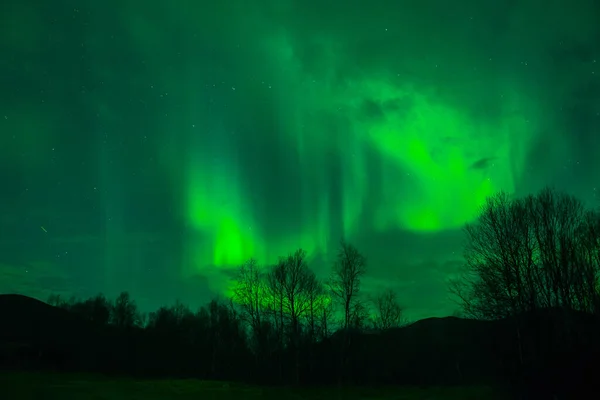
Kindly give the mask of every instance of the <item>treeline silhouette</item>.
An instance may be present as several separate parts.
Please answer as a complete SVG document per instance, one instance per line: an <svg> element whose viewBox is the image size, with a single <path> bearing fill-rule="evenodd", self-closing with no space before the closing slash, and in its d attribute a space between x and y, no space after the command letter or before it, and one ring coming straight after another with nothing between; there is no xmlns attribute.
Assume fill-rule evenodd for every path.
<svg viewBox="0 0 600 400"><path fill-rule="evenodd" d="M592 389L600 348L600 212L587 208L575 197L546 188L538 194L516 199L502 192L487 201L478 219L465 227L466 240L464 269L449 283L451 293L462 308L463 317L432 318L406 324L397 294L389 289L367 297L362 291L362 279L368 271L366 258L355 246L341 241L329 278L321 282L309 267L304 250L298 250L266 268L252 258L239 267L230 297L216 299L196 311L179 302L145 315L140 313L134 300L125 291L112 301L101 295L84 300L51 297L47 304L19 295L0 295L1 361L3 367L86 371L152 377L190 377L274 384L327 384L496 385L543 398Z"/></svg>

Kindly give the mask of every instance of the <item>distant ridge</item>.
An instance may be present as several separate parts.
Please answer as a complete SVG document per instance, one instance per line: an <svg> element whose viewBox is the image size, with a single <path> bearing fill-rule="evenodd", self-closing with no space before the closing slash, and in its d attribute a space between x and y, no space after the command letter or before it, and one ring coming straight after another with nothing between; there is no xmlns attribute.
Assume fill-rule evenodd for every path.
<svg viewBox="0 0 600 400"><path fill-rule="evenodd" d="M348 356L352 361L346 375L350 382L373 384L450 385L507 384L518 387L524 378L533 387L545 387L551 382L594 382L593 373L600 354L600 324L598 318L588 314L557 309L549 309L497 321L484 321L451 317L433 317L420 320L403 327L377 332L339 331L305 349L312 353L314 364L325 372L339 366L341 341L348 341ZM0 368L94 372L159 377L182 377L209 376L210 372L198 368L198 362L211 360L211 348L207 347L205 335L200 337L195 348L155 330L138 328L120 329L114 326L95 324L74 313L26 296L13 294L0 296ZM253 362L252 354L239 355L244 362L230 365L242 365Z"/></svg>

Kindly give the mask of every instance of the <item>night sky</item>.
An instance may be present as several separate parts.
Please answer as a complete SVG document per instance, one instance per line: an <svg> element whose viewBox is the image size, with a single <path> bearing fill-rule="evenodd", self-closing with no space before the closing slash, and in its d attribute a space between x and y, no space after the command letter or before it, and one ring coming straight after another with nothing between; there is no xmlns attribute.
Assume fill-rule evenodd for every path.
<svg viewBox="0 0 600 400"><path fill-rule="evenodd" d="M300 247L308 251L312 268L325 278L342 236L357 246L369 259L366 292L389 286L396 288L410 318L450 314L457 308L448 298L445 281L461 266L462 226L473 219L485 198L501 189L520 196L550 185L593 203L600 186L600 6L597 0L371 0L271 0L55 1L7 0L0 8L0 293L18 292L44 299L50 294L89 296L101 291L110 296L127 289L147 311L178 298L195 307L226 291L235 266L252 256L265 265Z"/></svg>

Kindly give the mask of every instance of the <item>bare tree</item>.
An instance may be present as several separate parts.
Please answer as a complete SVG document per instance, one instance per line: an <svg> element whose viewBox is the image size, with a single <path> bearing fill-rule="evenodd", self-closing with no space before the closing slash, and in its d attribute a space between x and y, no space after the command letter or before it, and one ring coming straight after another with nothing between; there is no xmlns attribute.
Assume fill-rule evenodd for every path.
<svg viewBox="0 0 600 400"><path fill-rule="evenodd" d="M300 328L300 320L306 313L309 308L310 302L310 292L314 287L316 279L314 272L309 269L306 263L306 252L300 249L288 256L285 263L281 265L286 271L281 275L285 277L282 283L285 299L285 310L290 320L290 335L292 340L297 347L299 338Z"/></svg>
<svg viewBox="0 0 600 400"><path fill-rule="evenodd" d="M286 322L287 315L285 311L286 307L285 282L287 278L286 258L281 257L276 265L271 268L266 277L266 293L267 291L266 303L267 309L274 324L279 349L284 347Z"/></svg>
<svg viewBox="0 0 600 400"><path fill-rule="evenodd" d="M300 343L301 321L310 309L312 292L316 286L316 278L313 271L309 270L306 260L306 252L300 249L288 256L281 258L279 262L268 275L267 279L268 291L275 317L276 325L279 331L281 348L286 345L294 348L296 361L296 380L299 380L299 349Z"/></svg>
<svg viewBox="0 0 600 400"><path fill-rule="evenodd" d="M375 314L372 320L373 325L376 329L385 330L401 326L403 319L403 309L398 301L397 294L393 289L390 288L383 290L376 295L373 300L373 305Z"/></svg>
<svg viewBox="0 0 600 400"><path fill-rule="evenodd" d="M73 297L68 301L63 301L60 295L52 295L47 299L48 304L68 310L73 313L78 314L85 319L92 322L103 325L107 324L109 322L112 305L101 293L85 300L79 300Z"/></svg>
<svg viewBox="0 0 600 400"><path fill-rule="evenodd" d="M589 311L597 305L600 264L597 256L599 248L596 212L586 212L584 205L577 198L545 188L539 194L521 199L512 199L503 192L489 199L476 222L466 226L465 270L461 276L450 283L450 291L457 296L466 314L475 318L495 319L548 308Z"/></svg>
<svg viewBox="0 0 600 400"><path fill-rule="evenodd" d="M110 302L106 298L103 294L99 294L89 299L79 305L80 309L80 313L87 319L91 321L99 324L104 325L108 324L110 318L111 306Z"/></svg>
<svg viewBox="0 0 600 400"><path fill-rule="evenodd" d="M130 296L128 292L122 292L115 300L111 310L111 322L118 327L127 328L135 326L138 322L139 318L137 306L134 300Z"/></svg>
<svg viewBox="0 0 600 400"><path fill-rule="evenodd" d="M259 341L261 337L261 328L263 324L265 301L265 283L264 276L255 259L250 259L240 266L235 282L235 287L233 293L233 301L238 304L241 310L241 317L249 326L252 332L252 336Z"/></svg>
<svg viewBox="0 0 600 400"><path fill-rule="evenodd" d="M370 318L370 308L368 302L361 299L356 299L352 304L350 312L350 322L349 327L356 330L360 331L365 329Z"/></svg>
<svg viewBox="0 0 600 400"><path fill-rule="evenodd" d="M539 286L543 304L548 307L565 307L573 310L576 293L580 288L576 286L577 277L581 271L579 260L577 256L579 238L578 233L585 211L583 204L576 198L566 195L558 195L550 189L546 189L530 200L531 210L534 215L534 229L535 237L539 250L539 263L543 279L543 284Z"/></svg>
<svg viewBox="0 0 600 400"><path fill-rule="evenodd" d="M49 295L47 300L46 303L53 306L58 307L62 307L64 303L64 302L62 299L60 294L52 294L50 295Z"/></svg>
<svg viewBox="0 0 600 400"><path fill-rule="evenodd" d="M451 281L450 291L459 298L465 312L470 317L489 319L501 318L524 311L529 307L535 307L536 301L534 269L535 264L534 259L535 249L532 237L533 231L530 214L524 201L513 201L506 193L500 193L488 199L477 221L465 227L466 245L464 254L465 260L465 268L461 276Z"/></svg>
<svg viewBox="0 0 600 400"><path fill-rule="evenodd" d="M600 286L600 211L587 211L583 218L583 222L580 227L579 234L580 240L578 244L580 249L577 252L581 273L576 276L577 279L575 283L575 295L578 308L589 313L600 314L600 294L599 290Z"/></svg>
<svg viewBox="0 0 600 400"><path fill-rule="evenodd" d="M354 246L342 240L339 250L328 285L332 296L340 302L344 311L343 327L346 329L351 325L352 315L352 308L356 300L359 293L361 280L366 271L366 259Z"/></svg>
<svg viewBox="0 0 600 400"><path fill-rule="evenodd" d="M332 300L330 294L323 284L316 277L308 282L306 294L308 303L308 309L305 318L309 340L312 342L322 340L330 336L330 331L329 322L331 321L334 309Z"/></svg>
<svg viewBox="0 0 600 400"><path fill-rule="evenodd" d="M321 306L318 315L318 339L322 340L330 337L332 332L330 322L332 320L334 312L334 303L329 295L326 293L321 296L322 301Z"/></svg>
<svg viewBox="0 0 600 400"><path fill-rule="evenodd" d="M574 197L549 189L545 189L538 194L521 199L512 199L503 192L489 199L476 222L466 226L465 270L461 276L451 282L450 290L459 298L466 314L475 318L496 319L512 316L515 327L520 365L532 354L541 354L548 351L549 347L542 347L530 336L524 337L522 328L543 309L551 311L553 316L559 311L562 316L547 333L549 340L554 335L572 343L571 317L574 310L587 311L598 303L598 267L589 256L594 250L594 239L585 218L586 212L582 203Z"/></svg>
<svg viewBox="0 0 600 400"><path fill-rule="evenodd" d="M325 297L325 291L321 282L317 280L314 273L307 283L306 288L306 299L308 303L307 308L307 312L305 318L308 331L308 339L310 343L316 341L319 328L319 316L326 300Z"/></svg>
<svg viewBox="0 0 600 400"><path fill-rule="evenodd" d="M201 308L197 314L196 319L200 321L204 332L204 340L210 350L210 355L209 362L211 375L216 376L225 369L232 354L234 354L238 347L245 345L243 331L241 328L241 320L239 319L234 306L232 302L215 298L206 306Z"/></svg>
<svg viewBox="0 0 600 400"><path fill-rule="evenodd" d="M327 306L327 294L323 285L312 272L308 277L305 287L304 294L307 304L307 308L303 320L306 331L303 337L303 344L308 353L304 356L308 363L308 373L312 375L315 365L315 348L313 344L324 338L323 329L327 327L327 320L324 321L324 327L322 316L323 311Z"/></svg>

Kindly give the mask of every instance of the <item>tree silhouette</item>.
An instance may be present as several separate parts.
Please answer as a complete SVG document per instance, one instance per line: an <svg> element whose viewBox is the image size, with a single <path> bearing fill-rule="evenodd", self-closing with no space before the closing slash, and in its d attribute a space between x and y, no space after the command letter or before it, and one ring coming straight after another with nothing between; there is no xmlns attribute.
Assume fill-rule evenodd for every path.
<svg viewBox="0 0 600 400"><path fill-rule="evenodd" d="M331 299L322 283L313 274L308 281L305 287L306 300L308 304L305 320L306 320L307 338L310 343L327 338L329 333L327 327L328 320L330 319Z"/></svg>
<svg viewBox="0 0 600 400"><path fill-rule="evenodd" d="M600 295L598 289L600 286L600 208L599 210L587 211L584 216L578 234L581 239L577 253L578 261L581 267L581 274L575 276L576 281L575 286L580 289L575 294L577 303L580 309L585 310L596 315L600 315Z"/></svg>
<svg viewBox="0 0 600 400"><path fill-rule="evenodd" d="M546 188L539 193L520 199L514 199L502 192L488 200L476 222L466 226L465 268L461 277L450 282L450 290L457 298L468 316L482 319L507 321L513 332L505 340L515 342L513 375L533 383L547 381L552 373L560 371L552 380L556 382L570 372L566 365L587 352L580 345L596 335L594 331L596 322L587 320L588 316L598 310L600 264L597 256L600 246L597 226L597 213L586 210L582 202L572 196ZM496 355L500 357L512 357L513 350Z"/></svg>
<svg viewBox="0 0 600 400"><path fill-rule="evenodd" d="M135 326L139 322L137 304L130 296L128 292L121 292L114 302L111 314L111 323L120 328L130 328Z"/></svg>
<svg viewBox="0 0 600 400"><path fill-rule="evenodd" d="M361 299L356 299L352 303L350 311L350 321L348 327L353 330L361 331L368 328L368 322L370 318L371 311L370 306L368 302Z"/></svg>
<svg viewBox="0 0 600 400"><path fill-rule="evenodd" d="M451 292L457 296L466 314L476 318L495 319L531 312L541 309L554 308L591 312L597 302L600 265L597 260L598 249L597 214L586 211L582 202L572 196L545 189L538 194L521 199L512 199L505 193L501 193L488 200L477 222L466 226L465 269L459 279L451 280Z"/></svg>
<svg viewBox="0 0 600 400"><path fill-rule="evenodd" d="M110 318L111 308L112 308L110 303L103 294L99 294L94 297L89 299L82 303L81 315L86 315L89 320L95 323L99 324L104 325L108 324Z"/></svg>
<svg viewBox="0 0 600 400"><path fill-rule="evenodd" d="M232 298L216 299L194 311L179 301L148 314L147 324L141 324L135 301L124 291L112 302L101 295L82 300L51 296L48 300L55 308L23 296L0 296L0 367L24 365L28 368L131 374L141 377L179 377L278 384L398 384L421 385L495 384L521 388L538 382L544 389L561 381L566 389L574 379L587 380L600 353L597 338L600 333L600 215L598 210L587 210L577 199L548 189L518 200L503 193L489 198L478 219L466 227L465 264L460 279L453 279L451 289L457 295L464 316L477 318L430 318L402 326L402 312L397 293L389 288L373 294L369 303L361 291L361 281L366 272L365 257L353 246L342 241L328 283L320 282L307 263L306 251L298 250L280 259L275 265L263 270L252 258L240 266L235 277ZM334 312L340 310L341 321L332 324ZM367 329L369 321L377 329Z"/></svg>
<svg viewBox="0 0 600 400"><path fill-rule="evenodd" d="M222 378L222 374L235 362L236 356L239 347L244 347L246 343L240 321L235 311L230 302L226 303L218 300L212 300L207 307L200 311L200 318L207 320L206 330L208 342L210 350L210 373L212 378Z"/></svg>
<svg viewBox="0 0 600 400"><path fill-rule="evenodd" d="M277 275L283 278L281 282L284 293L284 309L290 320L290 341L294 346L298 346L300 337L300 324L301 320L306 314L309 309L311 295L310 291L314 289L316 285L316 278L314 274L308 267L306 263L306 252L300 248L294 253L289 255L284 262L280 264L275 268L279 269L283 268L283 271L277 271Z"/></svg>
<svg viewBox="0 0 600 400"><path fill-rule="evenodd" d="M50 295L47 301L47 303L56 307L63 308L68 310L91 322L101 325L105 325L109 323L113 305L109 302L103 294L99 294L86 300L79 300L73 297L67 301L62 300L61 295Z"/></svg>
<svg viewBox="0 0 600 400"><path fill-rule="evenodd" d="M376 329L385 330L401 326L403 319L403 309L399 304L396 291L390 288L388 288L376 294L372 302L375 313L372 320L373 325Z"/></svg>
<svg viewBox="0 0 600 400"><path fill-rule="evenodd" d="M58 307L63 307L63 302L62 298L60 294L52 294L48 296L46 303L53 306Z"/></svg>
<svg viewBox="0 0 600 400"><path fill-rule="evenodd" d="M361 280L366 271L366 259L354 246L342 240L338 253L337 258L334 264L331 277L328 283L329 288L333 296L341 303L344 313L343 327L346 329L350 327L352 320L352 311L358 295L360 291Z"/></svg>
<svg viewBox="0 0 600 400"><path fill-rule="evenodd" d="M250 259L241 265L236 276L233 297L234 302L240 307L241 317L248 325L251 331L251 336L256 348L257 353L264 352L266 347L264 331L263 333L265 315L266 301L265 297L266 291L264 275L255 259Z"/></svg>
<svg viewBox="0 0 600 400"><path fill-rule="evenodd" d="M306 251L300 249L282 259L273 267L268 276L268 290L271 296L274 314L279 331L281 348L290 347L294 353L295 362L296 380L299 380L299 352L301 336L301 323L310 310L312 300L315 296L314 291L317 287L316 276L308 267L306 261Z"/></svg>
<svg viewBox="0 0 600 400"><path fill-rule="evenodd" d="M333 266L331 276L328 282L328 287L332 297L342 306L343 312L343 318L342 327L343 331L342 338L339 349L339 366L338 383L340 384L347 379L351 363L350 347L356 329L350 332L351 328L361 329L368 316L365 306L358 297L360 290L361 280L366 271L366 259L354 246L344 241L341 241L336 260Z"/></svg>
<svg viewBox="0 0 600 400"><path fill-rule="evenodd" d="M287 278L286 273L286 258L281 257L276 265L272 267L266 276L266 294L265 299L268 311L273 322L274 332L274 339L276 343L276 350L278 361L280 378L283 378L283 364L282 353L286 343L286 329L287 325L286 304L285 282Z"/></svg>

